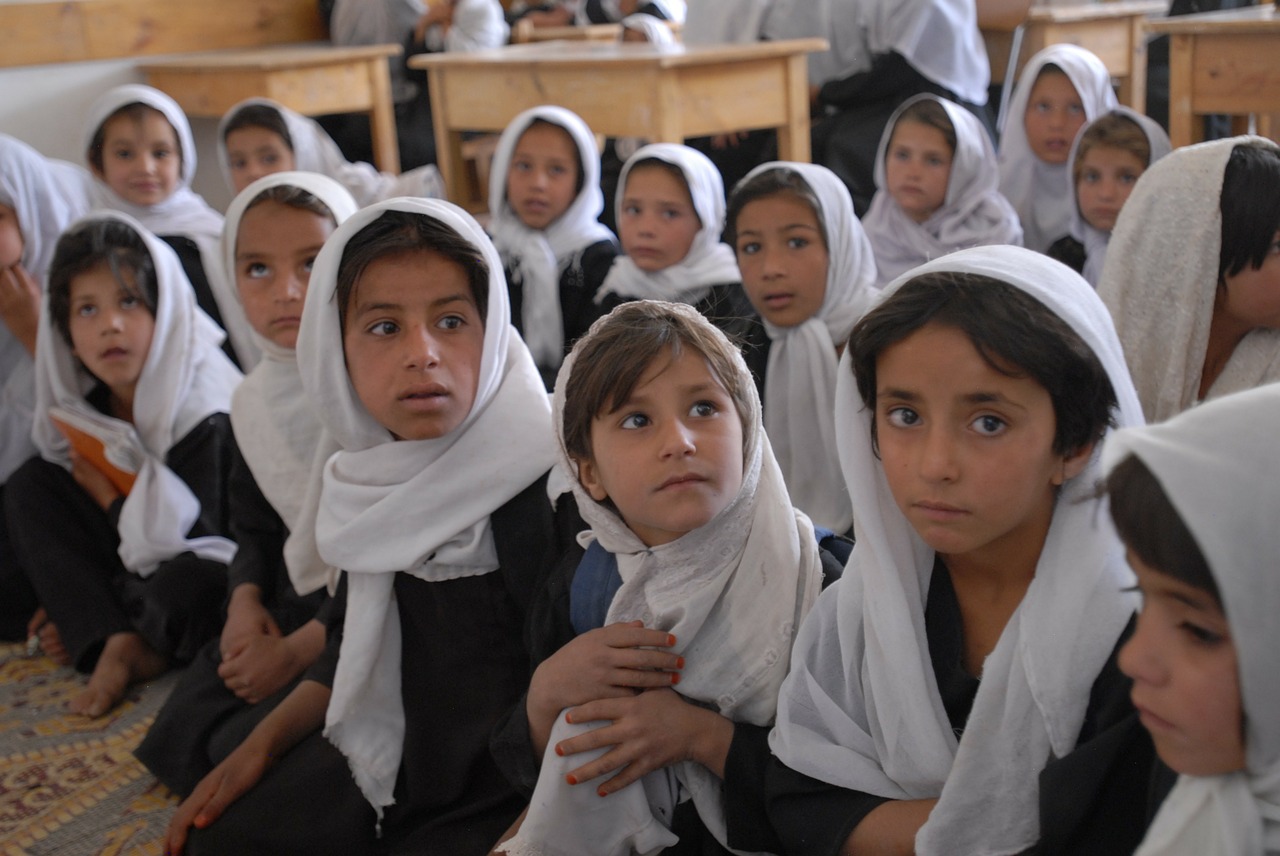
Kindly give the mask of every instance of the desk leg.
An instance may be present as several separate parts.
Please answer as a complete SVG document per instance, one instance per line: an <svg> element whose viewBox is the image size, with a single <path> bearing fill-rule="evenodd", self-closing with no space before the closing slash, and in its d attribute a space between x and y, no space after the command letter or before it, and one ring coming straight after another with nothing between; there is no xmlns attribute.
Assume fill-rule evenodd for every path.
<svg viewBox="0 0 1280 856"><path fill-rule="evenodd" d="M812 159L810 135L809 98L806 55L798 54L785 58L786 124L777 128L779 160L809 163Z"/></svg>
<svg viewBox="0 0 1280 856"><path fill-rule="evenodd" d="M487 200L480 200L478 184L466 170L462 152L462 130L449 127L444 81L443 76L451 72L444 69L430 68L428 72L428 85L436 147L437 166L442 175L448 200L469 210L474 209L478 201L481 210L487 206Z"/></svg>
<svg viewBox="0 0 1280 856"><path fill-rule="evenodd" d="M1193 81L1192 66L1194 58L1194 42L1191 36L1174 34L1170 36L1170 94L1169 105L1170 139L1174 148L1189 145L1199 140L1202 135L1203 124L1197 127L1196 117L1192 111L1192 89Z"/></svg>
<svg viewBox="0 0 1280 856"><path fill-rule="evenodd" d="M374 159L380 171L396 175L400 174L400 164L394 107L390 85L389 72L386 60L380 58L369 60L368 67L373 101L370 112L371 135Z"/></svg>
<svg viewBox="0 0 1280 856"><path fill-rule="evenodd" d="M1127 99L1121 99L1136 112L1145 115L1147 80L1147 45L1144 18L1133 18L1130 28L1132 63L1127 81Z"/></svg>

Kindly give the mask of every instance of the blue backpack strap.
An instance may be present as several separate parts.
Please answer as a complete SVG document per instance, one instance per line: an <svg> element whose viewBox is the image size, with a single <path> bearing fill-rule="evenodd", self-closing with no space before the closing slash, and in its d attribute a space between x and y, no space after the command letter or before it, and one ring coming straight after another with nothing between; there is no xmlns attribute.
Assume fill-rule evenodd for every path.
<svg viewBox="0 0 1280 856"><path fill-rule="evenodd" d="M607 551L594 540L588 547L575 572L570 587L570 621L577 635L603 626L612 600L622 583L615 556Z"/></svg>

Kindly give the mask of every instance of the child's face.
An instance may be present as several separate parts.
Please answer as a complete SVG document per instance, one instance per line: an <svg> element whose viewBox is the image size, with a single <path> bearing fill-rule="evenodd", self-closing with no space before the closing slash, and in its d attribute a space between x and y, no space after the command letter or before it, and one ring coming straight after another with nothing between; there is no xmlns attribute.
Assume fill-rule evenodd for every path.
<svg viewBox="0 0 1280 856"><path fill-rule="evenodd" d="M350 297L343 340L348 371L355 393L373 418L400 440L439 439L459 426L469 414L476 394L484 339L484 326L465 271L459 264L432 250L415 250L376 259L362 273Z"/></svg>
<svg viewBox="0 0 1280 856"><path fill-rule="evenodd" d="M744 287L753 306L763 319L779 327L792 327L803 323L820 311L825 295L829 257L821 227L810 203L789 192L753 200L742 207L737 219L737 239L735 249Z"/></svg>
<svg viewBox="0 0 1280 856"><path fill-rule="evenodd" d="M618 223L618 235L624 253L631 258L639 269L648 272L657 272L680 263L687 255L702 225L694 207L687 185L664 168L652 166L629 171Z"/></svg>
<svg viewBox="0 0 1280 856"><path fill-rule="evenodd" d="M0 270L11 268L20 262L24 246L24 242L15 209L0 203Z"/></svg>
<svg viewBox="0 0 1280 856"><path fill-rule="evenodd" d="M513 151L507 175L507 201L522 222L531 229L545 229L565 213L575 198L579 166L577 147L568 132L558 126L536 122L521 135Z"/></svg>
<svg viewBox="0 0 1280 856"><path fill-rule="evenodd" d="M1134 634L1119 653L1118 666L1135 681L1130 695L1142 722L1151 735L1161 760L1180 774L1199 776L1218 775L1241 770L1245 767L1243 720L1236 651L1225 615L1209 593L1149 567L1129 551L1128 560L1137 577L1144 601Z"/></svg>
<svg viewBox="0 0 1280 856"><path fill-rule="evenodd" d="M107 120L104 129L102 159L102 168L98 175L119 197L134 205L147 206L158 204L170 197L180 184L181 155L175 131L161 113L147 109L139 121L124 115Z"/></svg>
<svg viewBox="0 0 1280 856"><path fill-rule="evenodd" d="M1084 155L1080 162L1080 177L1076 187L1078 206L1084 220L1091 226L1102 231L1110 232L1114 227L1120 211L1146 167L1136 155L1126 150L1113 147L1093 146Z"/></svg>
<svg viewBox="0 0 1280 856"><path fill-rule="evenodd" d="M137 293L132 273L126 270L121 273L130 288L123 288L107 265L103 263L72 278L69 291L69 324L73 353L90 372L121 398L131 399L146 362L155 326L154 316Z"/></svg>
<svg viewBox="0 0 1280 856"><path fill-rule="evenodd" d="M1257 328L1280 329L1280 232L1277 232L1261 266L1257 268L1247 266L1237 274L1224 276L1225 299L1220 298L1215 305L1215 316L1221 313L1223 320L1230 325L1247 331Z"/></svg>
<svg viewBox="0 0 1280 856"><path fill-rule="evenodd" d="M226 135L225 142L232 181L236 194L243 190L254 181L267 175L295 169L294 153L279 134L274 131L258 126L249 126L232 131Z"/></svg>
<svg viewBox="0 0 1280 856"><path fill-rule="evenodd" d="M273 201L265 201L252 207L243 215L237 235L235 263L236 280L248 320L255 331L278 346L291 349L295 347L306 292L315 257L334 227L330 219L305 210Z"/></svg>
<svg viewBox="0 0 1280 856"><path fill-rule="evenodd" d="M741 422L731 397L701 354L686 346L677 360L661 355L648 368L628 400L612 413L598 413L591 425L592 458L579 464L579 480L595 501L611 500L626 524L647 547L668 543L705 524L727 507L739 493L743 476L743 438Z"/></svg>
<svg viewBox="0 0 1280 856"><path fill-rule="evenodd" d="M1084 108L1078 92L1065 74L1053 72L1040 75L1030 93L1024 121L1028 143L1034 155L1041 160L1051 164L1061 164L1067 162L1074 137L1086 120Z"/></svg>
<svg viewBox="0 0 1280 856"><path fill-rule="evenodd" d="M931 322L904 339L884 349L877 358L875 420L881 461L896 504L922 539L944 557L1003 566L1037 556L1053 514L1056 486L1080 472L1087 461L1088 449L1067 458L1053 451L1057 421L1049 392L1031 377L1006 375L987 364L963 330Z"/></svg>
<svg viewBox="0 0 1280 856"><path fill-rule="evenodd" d="M914 222L923 223L945 202L953 156L944 134L938 129L920 122L905 120L897 123L887 150L885 163L887 192Z"/></svg>

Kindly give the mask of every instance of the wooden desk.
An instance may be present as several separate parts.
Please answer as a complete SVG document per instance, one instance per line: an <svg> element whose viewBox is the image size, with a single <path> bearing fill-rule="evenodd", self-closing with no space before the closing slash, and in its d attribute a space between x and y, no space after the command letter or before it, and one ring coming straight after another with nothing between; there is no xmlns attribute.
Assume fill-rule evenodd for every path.
<svg viewBox="0 0 1280 856"><path fill-rule="evenodd" d="M249 97L268 97L306 116L348 112L364 112L370 115L374 159L380 171L399 173L399 155L387 59L402 52L400 45L336 47L325 44L244 50L203 54L167 61L141 64L149 84L171 95L189 116L221 118L233 105Z"/></svg>
<svg viewBox="0 0 1280 856"><path fill-rule="evenodd" d="M1119 101L1139 112L1145 112L1146 80L1146 51L1144 26L1148 18L1165 14L1168 7L1168 0L1116 0L1112 2L1088 3L1070 6L1033 6L1027 14L1021 48L1013 69L1009 68L1012 33L1006 30L983 30L992 70L992 80L1012 84L1025 61L1048 45L1058 43L1076 44L1098 55L1113 77L1119 81Z"/></svg>
<svg viewBox="0 0 1280 856"><path fill-rule="evenodd" d="M1273 116L1280 111L1280 17L1272 3L1265 5L1225 11L1172 17L1148 23L1150 32L1170 35L1170 138L1175 147L1197 142L1203 135L1203 124L1194 117L1216 113L1238 116L1259 115L1259 133L1276 138Z"/></svg>
<svg viewBox="0 0 1280 856"><path fill-rule="evenodd" d="M803 39L740 45L660 47L642 43L542 42L480 52L419 55L409 58L410 67L427 69L437 145L437 159L451 199L462 204L476 197L461 164L462 131L501 131L521 110L554 103L578 113L597 134L608 136L641 136L657 142L682 142L685 138L756 129L777 129L780 160L810 160L809 117L806 53L827 49L823 39Z"/></svg>
<svg viewBox="0 0 1280 856"><path fill-rule="evenodd" d="M560 40L607 41L619 41L622 29L621 24L602 24L537 27L527 18L523 18L512 27L511 40L513 44Z"/></svg>

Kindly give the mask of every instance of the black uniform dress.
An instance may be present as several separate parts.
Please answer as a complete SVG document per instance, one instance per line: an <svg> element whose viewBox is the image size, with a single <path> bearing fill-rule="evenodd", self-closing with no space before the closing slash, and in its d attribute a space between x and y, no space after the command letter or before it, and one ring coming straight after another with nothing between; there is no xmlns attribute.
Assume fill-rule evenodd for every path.
<svg viewBox="0 0 1280 856"><path fill-rule="evenodd" d="M11 537L20 561L78 670L91 673L109 635L136 630L152 648L176 664L190 661L206 641L219 633L226 580L226 565L186 552L161 563L158 569L145 579L125 569L117 552L120 540L116 525L124 499L117 499L106 512L80 487L66 469L37 457L28 461L11 476L4 493ZM215 413L205 418L167 452L165 464L185 482L200 503L200 515L187 536L229 536L227 484L234 441L227 413ZM108 390L100 385L85 398L104 414L108 411Z"/></svg>
<svg viewBox="0 0 1280 856"><path fill-rule="evenodd" d="M183 235L163 235L159 237L175 251L191 285L196 296L198 306L221 328L225 330L226 326L212 288L209 283L199 248L191 238ZM244 367L228 338L222 343L222 350L238 368Z"/></svg>
<svg viewBox="0 0 1280 856"><path fill-rule="evenodd" d="M501 570L487 575L430 583L403 573L395 575L394 588L402 631L402 693L407 726L393 804L385 810L380 839L375 836L375 813L352 781L344 756L317 732L306 738L268 771L261 781L206 830L193 830L188 851L197 854L260 853L424 854L428 856L483 856L524 807L525 801L506 781L489 751L491 731L528 685L530 660L522 639L526 611L533 596L583 525L571 497L561 497L554 512L547 500L545 475L490 516ZM306 676L331 687L341 640L343 612L336 597L325 654Z"/></svg>
<svg viewBox="0 0 1280 856"><path fill-rule="evenodd" d="M219 730L229 727L236 734L246 731L231 721L245 716L255 723L275 705L265 699L252 706L228 690L216 671L221 662L220 638L209 640L185 671L134 755L160 780L177 795L186 797L209 771L226 756L211 757L210 750ZM237 444L233 444L233 457L228 487L231 533L239 548L228 569L227 594L243 583L259 586L263 606L270 612L282 634L286 636L313 619L325 620L320 611L329 598L324 589L302 597L294 589L282 556L288 528L258 486ZM273 695L277 702L294 687L297 679Z"/></svg>
<svg viewBox="0 0 1280 856"><path fill-rule="evenodd" d="M770 757L768 742L769 727L734 722L734 733L725 765L724 800L729 844L739 850L781 852L781 846L768 823L764 808L764 773ZM577 636L570 615L570 590L585 553L577 544L563 556L530 609L526 641L535 667ZM541 758L534 752L527 716L527 691L507 714L493 738L493 751L504 774L527 799L531 795L538 780ZM728 856L728 852L705 827L691 800L676 806L671 829L680 839L676 845L663 851L666 856ZM840 577L853 544L847 540L824 532L820 544L824 587Z"/></svg>
<svg viewBox="0 0 1280 856"><path fill-rule="evenodd" d="M1046 832L1046 853L1131 854L1142 838L1151 815L1147 789L1154 765L1154 754L1145 730L1140 727L1129 699L1131 681L1117 669L1116 654L1133 631L1132 619L1094 682L1076 750L1063 759L1051 760L1041 774L1041 816L1050 819ZM828 784L795 771L774 758L769 767L766 785L768 814L789 855L794 856L835 856L862 818L889 799ZM936 561L926 601L925 622L931 661L945 710L957 736L963 732L981 681L965 671L963 629L959 605L945 564ZM1088 814L1092 806L1106 814L1082 819L1095 828L1086 833L1094 849L1075 849L1080 830L1071 828L1070 813ZM1091 765L1085 760L1095 747L1110 749L1102 764ZM1119 766L1106 759L1124 759ZM1049 833L1057 843L1048 844Z"/></svg>

